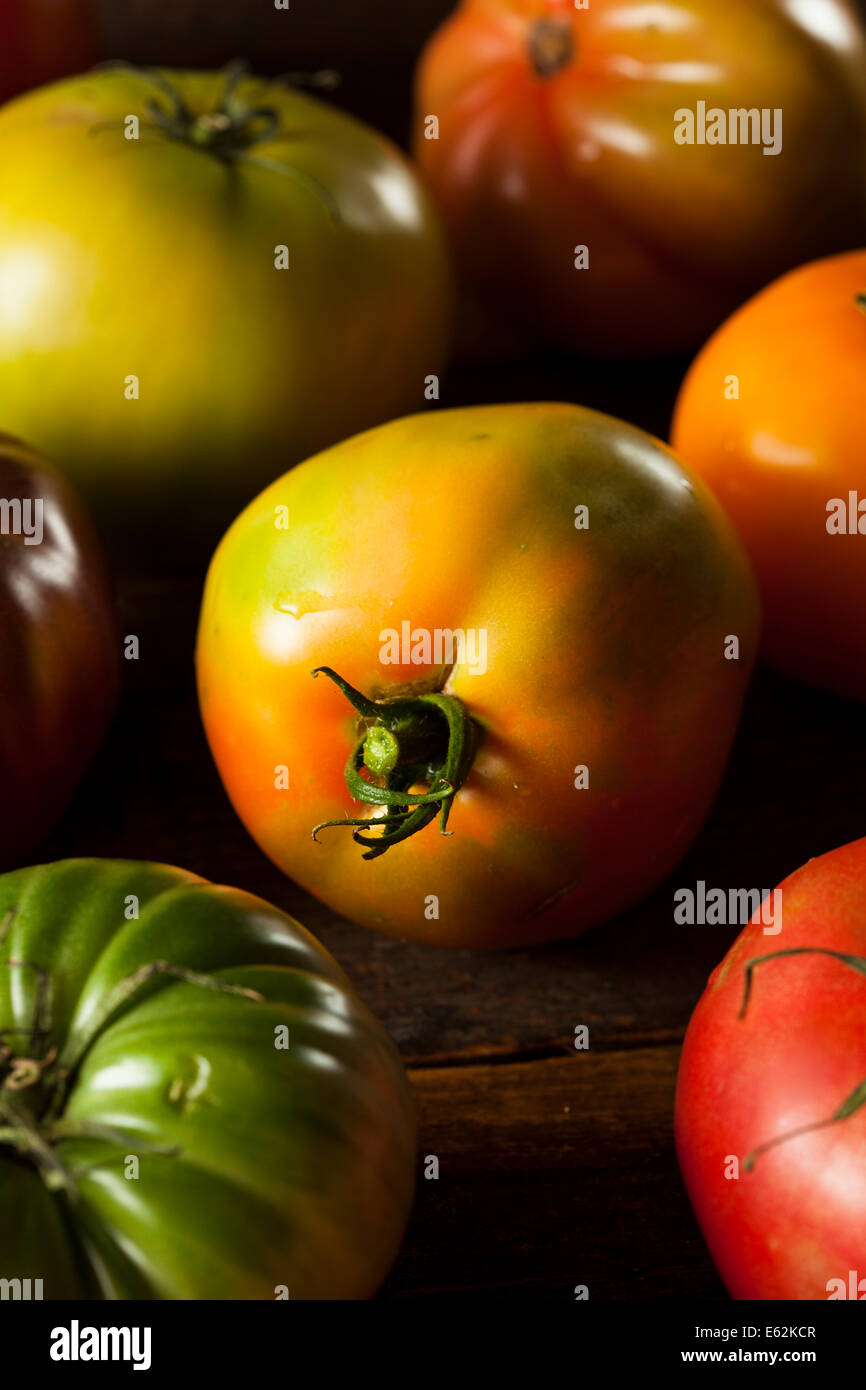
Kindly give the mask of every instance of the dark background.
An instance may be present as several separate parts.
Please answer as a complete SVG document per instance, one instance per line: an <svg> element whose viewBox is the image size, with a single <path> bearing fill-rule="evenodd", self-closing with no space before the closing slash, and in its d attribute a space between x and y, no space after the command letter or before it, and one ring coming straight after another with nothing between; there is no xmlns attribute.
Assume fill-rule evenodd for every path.
<svg viewBox="0 0 866 1390"><path fill-rule="evenodd" d="M269 76L287 71L337 70L344 82L335 100L404 142L409 128L412 67L429 35L456 7L454 0L291 0L290 11L276 11L271 0L97 0L104 56L157 64L212 68L238 57L247 59L253 69ZM866 0L856 0L857 7L866 16Z"/></svg>
<svg viewBox="0 0 866 1390"><path fill-rule="evenodd" d="M421 1153L440 1157L439 1181L420 1180L415 1216L385 1295L572 1299L575 1284L589 1284L591 1299L716 1299L725 1297L681 1187L673 1145L672 1106L679 1048L688 1019L709 973L733 941L733 930L672 926L672 889L703 877L709 885L770 888L806 859L865 833L866 753L862 710L759 672L750 694L729 775L709 822L674 878L635 911L576 942L501 954L445 952L379 937L338 918L284 878L255 848L227 802L205 746L194 696L192 653L202 577L119 576L123 631L140 634L142 660L126 664L124 697L111 736L64 820L40 856L115 855L168 861L257 893L292 912L326 942L399 1044L418 1093L422 1118ZM289 13L274 11L270 0L102 0L103 56L170 65L217 66L238 55L264 73L335 68L345 79L335 99L401 140L408 130L412 64L426 37L452 7L441 0L293 0ZM685 362L624 369L538 356L529 361L451 373L441 403L558 397L606 409L664 435ZM576 1024L590 1025L591 1050L576 1053L572 1038Z"/></svg>
<svg viewBox="0 0 866 1390"><path fill-rule="evenodd" d="M154 64L216 68L237 57L248 61L252 70L271 76L289 71L337 70L343 79L335 100L405 143L408 132L413 64L428 36L455 7L446 0L291 0L290 11L276 11L271 0L98 0L103 56Z"/></svg>

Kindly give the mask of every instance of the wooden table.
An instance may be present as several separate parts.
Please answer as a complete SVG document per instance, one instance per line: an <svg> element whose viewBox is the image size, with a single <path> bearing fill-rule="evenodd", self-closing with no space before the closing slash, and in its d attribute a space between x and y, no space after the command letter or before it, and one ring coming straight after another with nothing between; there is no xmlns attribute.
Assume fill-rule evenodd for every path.
<svg viewBox="0 0 866 1390"><path fill-rule="evenodd" d="M205 747L194 696L192 652L202 576L120 575L123 630L141 636L141 660L126 666L124 697L112 734L65 818L39 856L118 855L166 860L259 894L296 915L331 948L399 1044L422 1105L421 1154L439 1157L439 1180L420 1180L416 1210L403 1251L384 1292L389 1297L449 1295L571 1299L576 1285L587 1284L592 1299L724 1298L679 1180L672 1138L672 1106L680 1041L707 975L733 941L733 930L673 926L672 888L704 879L711 885L769 888L807 858L865 833L866 744L862 711L760 672L753 686L726 784L705 829L671 880L637 909L579 941L497 955L440 951L378 937L339 918L289 882L260 854L231 810ZM424 40L452 7L451 0L385 0L373 9L363 0L293 0L289 14L227 0L98 0L104 56L181 66L213 66L242 54L262 73L337 67L345 80L335 100L403 140L408 133L412 65ZM664 434L683 362L630 370L540 359L457 374L447 383L442 405L499 400L562 399L598 406ZM574 1050L574 1028L590 1027L590 1051Z"/></svg>
<svg viewBox="0 0 866 1390"><path fill-rule="evenodd" d="M710 885L770 888L806 859L865 833L866 742L862 710L760 672L753 685L728 776L708 824L674 876L640 907L578 941L500 954L440 951L381 937L343 920L284 878L254 846L227 801L205 744L195 701L192 654L202 574L173 577L121 576L122 632L140 635L141 660L126 665L123 701L108 742L40 859L80 854L144 858L171 862L261 895L300 918L336 955L399 1046L419 1096L422 1120L420 1155L439 1157L439 1180L419 1179L417 1205L403 1251L384 1291L386 1297L450 1295L572 1299L576 1285L587 1284L592 1299L724 1298L679 1179L672 1137L672 1107L680 1042L706 978L733 940L733 929L674 926L672 890L702 878ZM682 363L626 370L541 359L452 376L441 403L558 397L606 407L664 434ZM574 1050L574 1029L589 1026L590 1051Z"/></svg>

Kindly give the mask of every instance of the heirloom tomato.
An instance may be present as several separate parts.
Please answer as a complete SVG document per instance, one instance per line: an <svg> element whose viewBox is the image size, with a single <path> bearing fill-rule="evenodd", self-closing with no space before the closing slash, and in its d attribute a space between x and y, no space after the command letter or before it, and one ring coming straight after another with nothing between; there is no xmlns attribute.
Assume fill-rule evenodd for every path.
<svg viewBox="0 0 866 1390"><path fill-rule="evenodd" d="M662 4L617 0L465 0L429 44L420 66L416 90L415 152L446 219L465 285L496 311L506 311L530 332L564 346L597 353L635 355L694 347L745 298L774 276L808 258L851 247L866 239L866 40L848 0L667 0Z"/></svg>
<svg viewBox="0 0 866 1390"><path fill-rule="evenodd" d="M88 67L95 58L95 40L93 6L90 0L0 0L0 102L21 91Z"/></svg>
<svg viewBox="0 0 866 1390"><path fill-rule="evenodd" d="M47 462L16 441L0 435L0 788L0 865L10 866L41 839L64 809L80 777L106 732L118 692L120 652L112 589L100 544L82 505L67 483Z"/></svg>
<svg viewBox="0 0 866 1390"><path fill-rule="evenodd" d="M731 1294L737 1299L864 1299L866 1291L866 838L810 861L781 884L774 919L781 932L767 935L757 912L711 977L689 1025L680 1064L676 1103L677 1146L684 1179L713 1258Z"/></svg>
<svg viewBox="0 0 866 1390"><path fill-rule="evenodd" d="M408 1083L396 1050L331 957L298 923L261 900L169 866L123 861L71 860L12 872L0 880L0 1278L40 1277L45 1299L352 1299L372 1295L390 1267L405 1227L413 1189L415 1116Z"/></svg>
<svg viewBox="0 0 866 1390"><path fill-rule="evenodd" d="M665 447L634 427L574 405L534 404L442 411L398 421L334 447L277 481L242 513L216 551L206 583L198 640L198 678L203 721L217 765L234 806L257 842L288 874L348 917L388 932L448 945L505 946L574 934L616 914L658 884L691 842L715 794L734 734L757 639L757 600L748 561L720 506Z"/></svg>
<svg viewBox="0 0 866 1390"><path fill-rule="evenodd" d="M184 536L187 544L209 523L223 525L260 487L314 450L424 401L425 378L441 369L449 307L449 280L437 218L405 158L381 136L328 104L274 82L245 77L238 68L220 73L139 72L122 67L67 81L20 98L0 113L0 421L50 453L104 513L122 524L117 543L130 550L139 533Z"/></svg>
<svg viewBox="0 0 866 1390"><path fill-rule="evenodd" d="M806 265L773 284L737 312L711 339L693 364L678 398L672 434L674 447L714 490L739 530L752 559L762 593L765 618L763 641L767 658L786 673L844 695L866 701L866 453L866 251L862 250Z"/></svg>

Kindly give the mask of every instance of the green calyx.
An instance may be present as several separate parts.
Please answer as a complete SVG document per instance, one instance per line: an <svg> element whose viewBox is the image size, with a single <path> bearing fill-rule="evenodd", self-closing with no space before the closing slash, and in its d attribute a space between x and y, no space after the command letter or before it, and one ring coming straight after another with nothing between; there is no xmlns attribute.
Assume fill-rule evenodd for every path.
<svg viewBox="0 0 866 1390"><path fill-rule="evenodd" d="M744 1168L747 1172L752 1170L759 1155L772 1148L789 1140L845 1120L866 1104L866 1078L858 1084L829 1117L805 1125L776 1137L758 1146L747 1155L744 1161ZM749 961L745 968L744 996L738 1018L745 1018L752 992L754 970L759 965L782 957L812 954L827 956L866 977L866 957L817 947L795 947L772 952Z"/></svg>
<svg viewBox="0 0 866 1390"><path fill-rule="evenodd" d="M181 1149L154 1144L109 1125L65 1119L63 1112L71 1081L85 1051L108 1020L157 975L172 976L199 987L221 991L255 1002L263 1002L260 993L163 961L155 961L142 966L107 993L93 1029L79 1050L62 1049L52 1042L51 979L46 971L31 962L9 958L5 963L11 969L25 968L36 972L37 986L31 1027L24 1029L0 1029L0 1158L5 1149L35 1166L49 1191L64 1191L70 1200L78 1199L78 1180L92 1168L116 1161L112 1154L85 1169L73 1170L66 1165L56 1147L63 1139L88 1138L104 1141L113 1150L144 1152L164 1157L178 1157ZM0 942L10 921L0 924Z"/></svg>
<svg viewBox="0 0 866 1390"><path fill-rule="evenodd" d="M248 75L246 64L234 61L224 69L224 83L215 106L210 111L195 113L190 110L179 86L159 70L140 68L124 62L104 64L102 70L131 72L154 89L161 99L153 99L145 105L150 125L170 139L202 151L227 164L239 163L252 164L304 184L325 207L334 223L341 220L339 210L330 192L311 175L282 161L252 152L255 148L279 137L283 132L280 112L276 106L264 104L253 106L239 94L239 86ZM339 81L336 74L326 71L306 78L301 74L292 74L283 79L273 79L273 85L306 85L328 91Z"/></svg>
<svg viewBox="0 0 866 1390"><path fill-rule="evenodd" d="M314 677L322 673L335 683L366 724L343 771L347 787L354 800L383 809L381 816L322 822L312 830L314 840L322 829L340 826L354 826L354 841L366 847L365 859L377 858L395 844L406 840L439 816L440 833L445 834L453 799L470 771L477 746L477 729L464 706L456 697L434 692L379 701L369 700L327 666L311 672ZM411 790L421 782L429 788L423 792Z"/></svg>
<svg viewBox="0 0 866 1390"><path fill-rule="evenodd" d="M273 106L251 106L238 95L238 86L247 75L246 64L234 61L224 71L225 80L216 105L210 112L195 114L190 110L179 87L159 70L139 68L128 63L110 63L107 70L132 72L156 90L161 99L148 101L146 110L154 125L172 139L198 147L225 159L229 159L254 145L275 137L280 132L280 115Z"/></svg>

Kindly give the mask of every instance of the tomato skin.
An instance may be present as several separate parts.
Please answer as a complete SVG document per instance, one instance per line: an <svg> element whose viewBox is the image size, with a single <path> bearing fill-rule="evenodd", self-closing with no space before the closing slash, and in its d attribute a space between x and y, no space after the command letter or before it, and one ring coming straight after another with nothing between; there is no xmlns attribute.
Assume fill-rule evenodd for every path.
<svg viewBox="0 0 866 1390"><path fill-rule="evenodd" d="M805 265L770 286L742 308L713 336L692 365L678 397L671 438L675 449L708 483L731 516L749 551L761 588L765 617L763 641L766 657L785 673L843 695L866 701L866 628L863 621L863 596L866 591L866 542L861 534L829 534L827 505L833 499L844 500L846 517L851 490L866 504L866 462L862 448L866 427L866 299L860 307L856 296L866 294L866 250ZM732 373L738 378L739 399L728 399L725 389Z"/></svg>
<svg viewBox="0 0 866 1390"><path fill-rule="evenodd" d="M34 87L88 67L96 58L93 7L89 0L0 0L0 102L30 87Z"/></svg>
<svg viewBox="0 0 866 1390"><path fill-rule="evenodd" d="M41 447L66 469L127 554L139 534L160 539L147 555L151 566L170 539L188 548L198 533L208 530L208 550L236 510L268 481L318 448L423 402L426 376L441 371L450 314L450 281L438 218L404 157L386 139L325 103L272 82L246 78L235 85L232 101L273 110L278 131L229 160L156 128L150 103L167 113L169 99L142 74L106 70L31 93L0 111L0 283L12 288L0 298L0 421ZM196 119L213 111L226 88L226 73L165 73ZM128 116L140 117L139 139L123 137Z"/></svg>
<svg viewBox="0 0 866 1390"><path fill-rule="evenodd" d="M8 502L31 502L32 545L21 532L14 533L11 511L8 534L0 534L0 781L4 789L0 805L0 865L6 867L21 861L57 820L105 733L115 705L119 681L120 641L115 618L113 591L100 544L81 502L59 473L27 447L0 434L0 497ZM37 501L42 503L42 540L35 533Z"/></svg>
<svg viewBox="0 0 866 1390"><path fill-rule="evenodd" d="M367 1298L384 1278L402 1237L413 1191L415 1117L412 1098L397 1051L328 953L296 921L259 899L169 866L124 861L68 860L0 877L0 920L7 929L0 978L0 1028L31 1030L36 974L7 964L6 957L34 962L52 979L52 1023L39 1056L58 1046L57 1068L74 1061L72 1080L54 1137L54 1155L74 1177L75 1202L43 1184L33 1167L11 1162L0 1142L0 1277L23 1277L35 1270L45 1279L44 1298L274 1299L283 1284L292 1298ZM145 981L123 1004L117 987L156 960L262 996L255 1000L162 973ZM30 1103L34 1114L44 1113L51 1085ZM125 1175L130 1154L140 1161L137 1181ZM60 1211L74 1232L74 1248L56 1217ZM288 1027L288 1048L275 1045L278 1028ZM83 1132L94 1125L109 1126L118 1136ZM23 1105L32 1092L14 1093Z"/></svg>
<svg viewBox="0 0 866 1390"><path fill-rule="evenodd" d="M763 927L750 922L713 974L689 1024L680 1064L676 1102L677 1147L684 1179L710 1251L731 1294L738 1299L826 1299L830 1279L848 1280L849 1270L866 1271L866 1108L861 1108L846 1119L785 1140L759 1155L751 1172L744 1171L743 1158L755 1148L799 1128L826 1122L866 1075L866 978L833 958L810 954L768 961L756 968L746 1016L740 1019L746 962L776 950L809 946L866 956L866 838L809 861L781 884L783 925L780 935L764 935ZM740 1158L740 1178L727 1180L723 1170L730 1154Z"/></svg>
<svg viewBox="0 0 866 1390"><path fill-rule="evenodd" d="M759 285L804 260L856 245L866 237L866 41L848 0L822 2L822 31L787 0L676 0L653 8L621 0L596 0L580 11L568 0L465 0L430 41L416 78L415 153L445 217L463 282L492 312L507 310L529 335L592 354L634 356L692 348ZM782 152L766 157L758 145L677 144L673 113L697 108L698 101L723 109L782 110ZM540 33L560 35L562 65L541 77L534 67ZM577 246L589 247L589 269L574 269ZM425 138L426 120L438 117L438 138Z"/></svg>
<svg viewBox="0 0 866 1390"><path fill-rule="evenodd" d="M203 720L215 761L234 807L257 842L287 874L351 919L386 932L442 945L502 947L576 934L634 903L660 881L685 850L710 806L727 758L756 646L758 618L753 580L736 537L708 493L689 479L666 449L635 428L573 405L534 404L441 411L392 423L321 454L271 486L237 519L214 556L205 587L196 664ZM339 690L309 673L326 664L367 695L382 698L402 688L440 688L464 702L483 736L471 773L454 800L445 838L434 824L369 863L345 827L310 834L317 823L364 813L347 792L342 771L357 737L357 721ZM382 636L405 621L414 629L486 632L487 668L388 661ZM725 634L740 635L740 661L723 659ZM576 765L589 766L590 790L574 788ZM589 529L575 529L575 507L589 506ZM274 525L279 507L288 508L288 530ZM278 787L280 767L288 772L289 790Z"/></svg>

